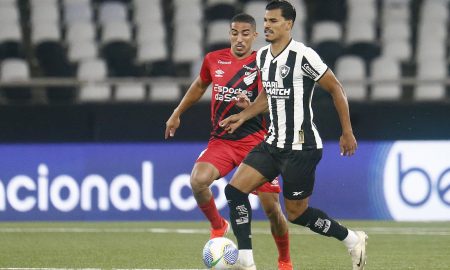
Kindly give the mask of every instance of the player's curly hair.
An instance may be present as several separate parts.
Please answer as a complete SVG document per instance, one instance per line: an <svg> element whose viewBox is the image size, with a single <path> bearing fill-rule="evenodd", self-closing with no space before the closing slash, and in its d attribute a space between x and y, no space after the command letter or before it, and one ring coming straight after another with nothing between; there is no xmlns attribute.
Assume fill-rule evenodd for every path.
<svg viewBox="0 0 450 270"><path fill-rule="evenodd" d="M266 6L266 10L269 10L280 9L282 14L280 15L287 20L292 20L292 22L295 22L296 16L296 11L294 7L289 1L283 0L276 0L269 2Z"/></svg>

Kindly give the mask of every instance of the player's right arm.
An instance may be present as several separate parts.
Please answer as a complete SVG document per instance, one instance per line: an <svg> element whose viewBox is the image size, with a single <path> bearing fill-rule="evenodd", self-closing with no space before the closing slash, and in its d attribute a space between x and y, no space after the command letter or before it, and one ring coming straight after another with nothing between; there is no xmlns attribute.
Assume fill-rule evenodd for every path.
<svg viewBox="0 0 450 270"><path fill-rule="evenodd" d="M224 128L228 133L232 133L246 121L264 112L268 109L268 105L267 96L265 91L261 91L256 98L254 102L249 105L249 106L238 114L231 115L220 122L220 126Z"/></svg>
<svg viewBox="0 0 450 270"><path fill-rule="evenodd" d="M205 82L198 76L193 82L179 104L175 109L170 117L166 122L165 139L167 139L174 136L176 131L180 124L180 118L183 113L192 106L202 97L210 83L209 82Z"/></svg>

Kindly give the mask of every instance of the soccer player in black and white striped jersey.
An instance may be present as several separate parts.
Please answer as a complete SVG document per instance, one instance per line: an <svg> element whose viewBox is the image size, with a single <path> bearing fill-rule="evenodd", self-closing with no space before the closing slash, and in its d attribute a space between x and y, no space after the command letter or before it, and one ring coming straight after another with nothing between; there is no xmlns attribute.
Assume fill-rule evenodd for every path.
<svg viewBox="0 0 450 270"><path fill-rule="evenodd" d="M363 270L366 262L366 247L367 235L361 231L353 231L343 226L319 209L310 207L308 203L313 190L316 167L322 156L322 142L318 131L313 121L313 114L311 103L314 87L316 82L332 96L340 121L342 132L340 139L341 156L350 156L355 153L357 146L350 120L348 103L342 85L314 50L292 39L291 34L296 12L292 5L286 1L273 1L267 4L264 20L264 31L266 40L271 44L260 49L257 53L257 65L260 71L264 89L254 102L246 109L221 121L221 126L231 134L247 120L269 109L271 121L269 132L264 141L253 149L242 162L225 191L230 211L230 220L238 243L240 264L249 269L256 269L253 259L251 236L251 210L247 195L257 187L281 174L283 178L283 193L288 221L310 228L313 232L338 239L346 245L352 257L353 269Z"/></svg>

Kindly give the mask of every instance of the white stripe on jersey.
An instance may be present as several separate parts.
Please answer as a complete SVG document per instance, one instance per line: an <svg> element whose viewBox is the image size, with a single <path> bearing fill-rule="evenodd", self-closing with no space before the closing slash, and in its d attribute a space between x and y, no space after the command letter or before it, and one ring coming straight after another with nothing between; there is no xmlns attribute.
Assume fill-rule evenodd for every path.
<svg viewBox="0 0 450 270"><path fill-rule="evenodd" d="M276 103L277 112L278 118L278 136L277 147L282 148L284 148L284 146L286 138L286 123L285 104L285 100L282 99L278 99Z"/></svg>
<svg viewBox="0 0 450 270"><path fill-rule="evenodd" d="M271 120L271 124L269 130L270 135L266 138L266 142L273 145L276 141L276 146L280 148L291 147L295 150L302 150L304 146L319 148L323 147L322 141L316 126L313 122L313 111L311 105L314 83L321 78L328 68L315 51L301 43L292 40L288 46L276 57L274 58L270 51L270 44L258 50L257 57L257 64L261 71L263 85L267 94ZM271 64L276 66L275 75L270 69ZM285 73L281 76L281 70L286 71L292 77L287 77ZM304 143L300 137L301 131L305 140ZM292 95L286 94L288 90L293 91ZM286 81L289 85L282 85ZM272 80L268 80L270 74Z"/></svg>

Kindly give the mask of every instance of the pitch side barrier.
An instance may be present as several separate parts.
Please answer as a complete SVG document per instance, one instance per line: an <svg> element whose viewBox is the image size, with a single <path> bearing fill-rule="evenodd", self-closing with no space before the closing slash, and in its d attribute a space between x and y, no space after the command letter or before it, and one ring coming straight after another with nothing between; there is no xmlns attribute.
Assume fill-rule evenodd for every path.
<svg viewBox="0 0 450 270"><path fill-rule="evenodd" d="M189 186L189 177L192 166L196 158L206 145L198 143L90 144L31 144L0 145L0 221L80 220L85 221L110 220L200 220L204 219L197 207ZM450 141L406 141L372 142L364 141L359 143L357 154L350 158L340 156L338 142L325 142L323 159L317 170L316 185L310 204L322 209L339 219L371 219L413 221L450 220L450 158ZM227 217L228 211L223 189L230 176L214 181L213 191L219 210ZM255 219L266 219L255 195L250 195Z"/></svg>

